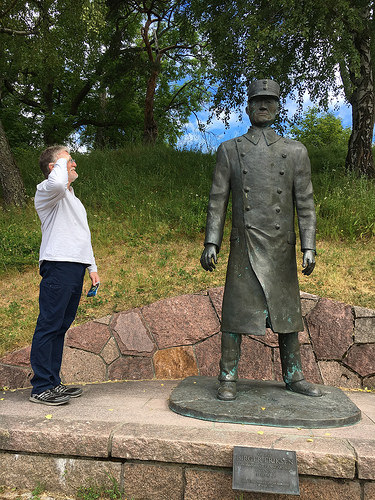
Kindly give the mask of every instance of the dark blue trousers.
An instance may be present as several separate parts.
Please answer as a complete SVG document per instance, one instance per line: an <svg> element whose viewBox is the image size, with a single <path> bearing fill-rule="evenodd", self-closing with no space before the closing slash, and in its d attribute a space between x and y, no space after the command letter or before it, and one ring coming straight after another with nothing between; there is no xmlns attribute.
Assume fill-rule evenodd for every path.
<svg viewBox="0 0 375 500"><path fill-rule="evenodd" d="M65 334L75 317L81 296L84 276L87 265L79 263L71 262L43 261L40 267L40 272L42 279L40 284L39 305L39 314L32 342L30 360L34 375L31 380L33 394L39 394L58 385L61 381L60 374Z"/></svg>

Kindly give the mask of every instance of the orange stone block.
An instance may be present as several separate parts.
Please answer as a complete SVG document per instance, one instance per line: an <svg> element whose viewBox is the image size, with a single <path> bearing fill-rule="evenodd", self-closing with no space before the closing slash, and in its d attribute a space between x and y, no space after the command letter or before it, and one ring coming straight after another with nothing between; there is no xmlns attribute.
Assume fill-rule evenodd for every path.
<svg viewBox="0 0 375 500"><path fill-rule="evenodd" d="M196 360L192 346L185 346L183 347L176 347L157 351L153 358L156 379L179 379L194 375L198 375L198 369Z"/></svg>

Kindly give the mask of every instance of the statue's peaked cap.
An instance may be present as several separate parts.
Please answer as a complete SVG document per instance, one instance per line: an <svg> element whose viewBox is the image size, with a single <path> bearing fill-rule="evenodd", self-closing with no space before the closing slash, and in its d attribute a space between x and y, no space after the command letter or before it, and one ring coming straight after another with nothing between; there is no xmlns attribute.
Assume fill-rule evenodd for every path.
<svg viewBox="0 0 375 500"><path fill-rule="evenodd" d="M280 92L280 87L278 83L272 80L268 79L259 79L261 80L256 80L250 83L248 87L248 100L254 97L259 96L270 96L275 97L279 100Z"/></svg>

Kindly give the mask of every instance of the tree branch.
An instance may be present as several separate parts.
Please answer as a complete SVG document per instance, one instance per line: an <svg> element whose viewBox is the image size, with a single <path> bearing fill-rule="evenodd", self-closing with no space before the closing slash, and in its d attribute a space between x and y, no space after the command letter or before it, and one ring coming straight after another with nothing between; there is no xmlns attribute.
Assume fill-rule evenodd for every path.
<svg viewBox="0 0 375 500"><path fill-rule="evenodd" d="M175 101L177 97L183 90L185 88L192 83L193 83L193 80L190 80L180 87L177 92L173 95L170 101L167 106L164 107L165 111L171 110L173 102Z"/></svg>
<svg viewBox="0 0 375 500"><path fill-rule="evenodd" d="M19 0L14 0L11 3L8 7L8 8L1 12L0 13L0 18L4 17L15 7Z"/></svg>
<svg viewBox="0 0 375 500"><path fill-rule="evenodd" d="M41 104L31 99L30 99L26 96L20 94L13 86L9 81L5 80L4 81L4 85L8 91L18 99L22 103L34 108L38 109L43 112L47 111L41 106Z"/></svg>
<svg viewBox="0 0 375 500"><path fill-rule="evenodd" d="M10 28L0 27L0 33L4 33L6 34L20 36L24 36L33 35L37 33L37 30L33 29L35 30L26 31L28 30L15 30Z"/></svg>

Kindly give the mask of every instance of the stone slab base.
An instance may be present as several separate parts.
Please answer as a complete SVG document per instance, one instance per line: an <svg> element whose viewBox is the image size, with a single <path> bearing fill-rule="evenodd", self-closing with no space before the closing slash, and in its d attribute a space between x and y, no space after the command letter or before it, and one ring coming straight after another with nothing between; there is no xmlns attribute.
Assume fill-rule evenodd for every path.
<svg viewBox="0 0 375 500"><path fill-rule="evenodd" d="M173 390L169 400L169 407L175 412L185 416L209 421L287 427L323 428L338 427L354 424L361 419L361 411L340 389L321 385L322 397L310 397L287 391L284 383L272 381L239 380L237 384L237 398L233 401L219 401L215 395L219 384L217 378L211 377L193 376L185 379Z"/></svg>
<svg viewBox="0 0 375 500"><path fill-rule="evenodd" d="M297 497L240 492L232 490L233 446L240 446L296 451L302 500L375 500L375 394L360 392L347 392L348 397L361 410L363 418L356 424L328 429L267 427L262 425L244 425L229 423L211 422L179 415L169 409L168 400L180 381L145 380L86 385L82 396L63 406L49 407L28 402L30 389L0 392L0 500L17 498L6 496L8 487L32 491L40 482L53 499L76 499L78 490L102 487L108 490L115 484L124 492L122 500L292 500Z"/></svg>
<svg viewBox="0 0 375 500"><path fill-rule="evenodd" d="M70 457L58 457L22 454L0 453L2 482L0 492L0 500L20 498L21 491L32 491L38 483L51 499L58 500L75 499L80 491L80 498L92 498L82 496L85 491L87 495L101 488L111 492L116 488L123 493L122 499L135 500L296 500L297 496L242 492L232 490L232 472L230 468L218 468L174 463L168 464L157 462L97 460ZM375 500L375 482L335 479L323 477L312 477L301 475L299 479L300 485L300 500L328 499L333 500ZM43 481L40 480L40 471L43 471ZM11 492L7 487L12 488Z"/></svg>

